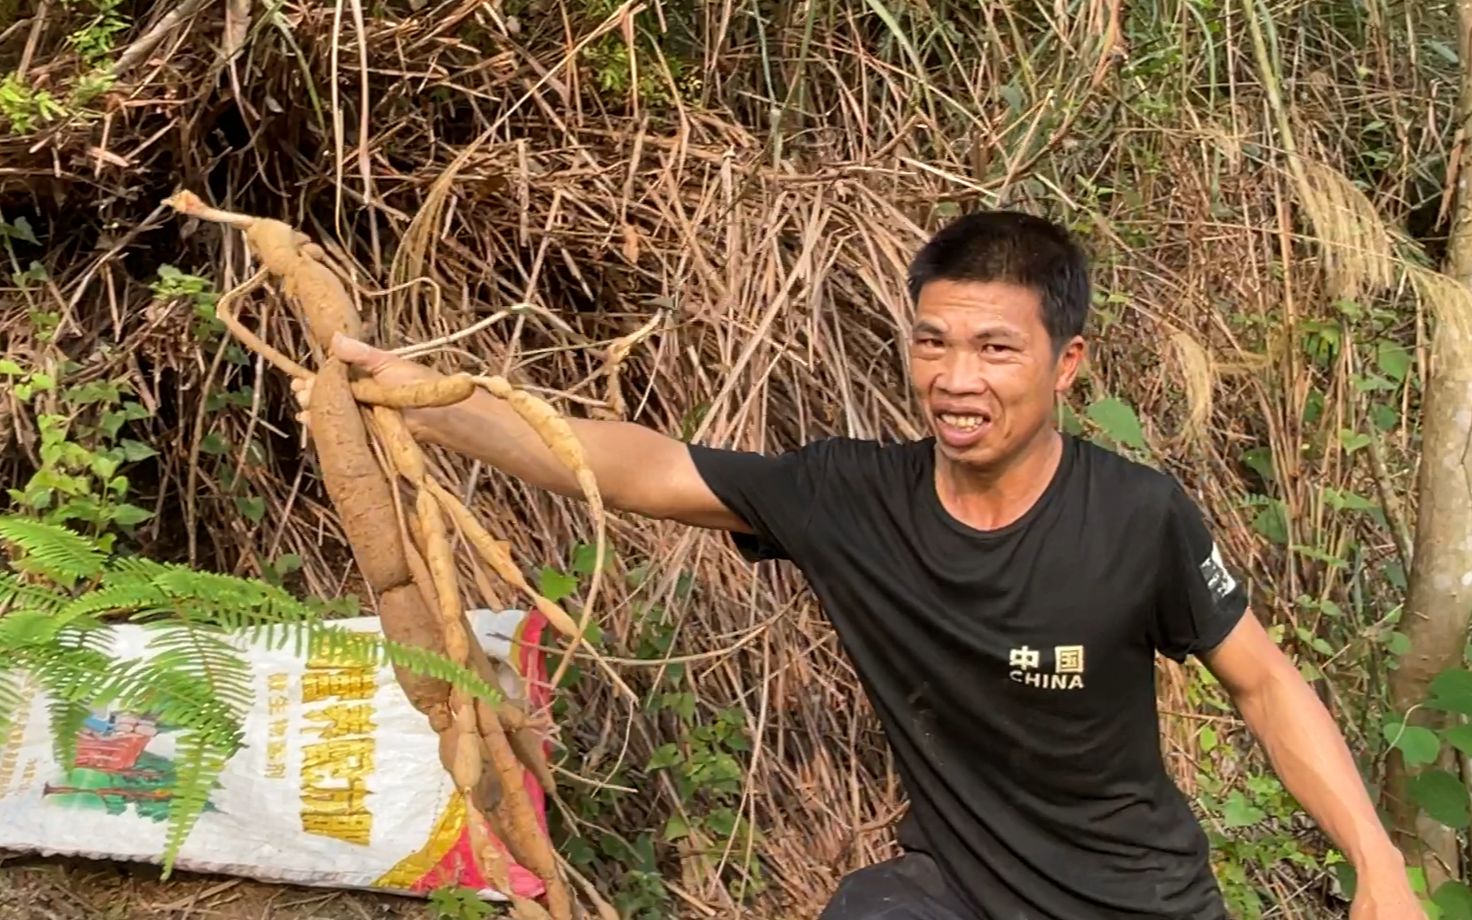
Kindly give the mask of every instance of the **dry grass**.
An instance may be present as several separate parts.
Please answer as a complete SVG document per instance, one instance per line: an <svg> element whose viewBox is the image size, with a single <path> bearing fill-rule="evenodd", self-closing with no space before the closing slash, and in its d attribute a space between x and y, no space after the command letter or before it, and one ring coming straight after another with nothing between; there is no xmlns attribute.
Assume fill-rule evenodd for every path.
<svg viewBox="0 0 1472 920"><path fill-rule="evenodd" d="M1252 575L1255 606L1326 673L1320 684L1359 749L1379 737L1369 709L1397 596L1386 576L1406 514L1390 501L1391 521L1338 511L1335 490L1403 498L1413 479L1415 386L1362 391L1364 336L1406 345L1418 377L1426 319L1395 264L1383 228L1411 226L1435 251L1450 106L1425 41L1452 35L1432 11L1376 0L1364 20L1307 3L1227 7L1226 25L1209 30L1197 3L985 4L790 3L756 18L747 4L682 2L388 3L370 9L295 2L255 7L239 56L223 60L224 8L191 5L82 120L60 120L0 139L0 205L7 220L26 215L43 246L15 246L17 269L38 258L51 280L4 293L6 354L28 363L70 354L83 365L72 380L127 377L156 415L135 427L162 455L131 470L152 503L187 497L183 528L172 514L141 532L152 551L243 572L290 551L306 560L297 587L325 597L360 588L335 520L295 438L287 383L258 362L238 369L191 338L188 303L155 299L146 288L163 262L208 276L223 291L253 274L237 241L176 220L157 204L181 184L223 206L300 224L363 280L363 307L377 342L396 348L472 332L420 357L448 369L503 374L572 412L615 414L710 443L776 451L825 434L916 435L905 386L903 273L910 253L950 212L1003 203L1065 218L1095 251L1101 302L1092 361L1074 406L1117 395L1137 405L1156 458L1203 499L1230 558ZM752 742L736 806L765 833L756 850L770 889L742 916L809 917L842 873L887 854L902 800L875 722L835 641L793 571L743 566L719 538L617 517L608 530L623 565L650 564L639 588L608 584L605 653L634 659L647 604L666 609L685 668L677 682L658 661L623 666L638 692L695 691L700 719L739 710ZM582 831L635 837L686 807L665 773L648 782L628 773L680 732L678 723L585 678L562 722L572 773L640 787ZM593 536L584 510L448 456L430 458L527 566L564 563L570 543ZM1203 723L1243 740L1231 715L1211 712L1183 671L1161 672L1166 752L1184 787L1196 790L1198 769L1235 783L1261 766L1227 746L1205 754L1198 743ZM0 38L0 53L30 84L64 95L77 71L57 7L33 7ZM706 857L662 851L682 916L731 916L746 854L716 839ZM1285 864L1252 868L1257 887L1286 897L1277 916L1333 916L1323 880ZM32 410L0 396L7 470L19 476L35 462ZM258 524L242 517L199 444L211 434L231 445L223 459L268 509ZM287 355L304 355L304 338L264 295L240 308ZM1340 430L1370 430L1374 404L1400 407L1370 452L1345 449ZM226 384L255 388L250 405L204 412L201 396ZM1358 295L1390 316L1376 326L1335 311L1334 298ZM139 3L123 47L168 18L166 7ZM618 365L619 399L610 399L604 352L639 331ZM58 313L57 343L37 338L31 314ZM1315 361L1304 346L1335 329L1340 350ZM1273 508L1288 526L1282 543L1264 535ZM1343 567L1289 546L1351 555ZM1330 642L1333 654L1305 646L1298 633ZM1335 601L1348 621L1305 601Z"/></svg>
<svg viewBox="0 0 1472 920"><path fill-rule="evenodd" d="M423 900L373 894L265 884L246 879L179 873L166 882L160 880L156 867L28 858L0 863L0 920L219 920L419 920L430 916Z"/></svg>

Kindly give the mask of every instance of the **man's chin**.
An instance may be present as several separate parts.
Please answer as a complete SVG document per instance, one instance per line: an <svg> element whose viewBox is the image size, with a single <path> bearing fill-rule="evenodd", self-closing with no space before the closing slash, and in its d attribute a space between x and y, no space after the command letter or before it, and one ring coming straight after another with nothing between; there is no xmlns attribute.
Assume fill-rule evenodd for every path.
<svg viewBox="0 0 1472 920"><path fill-rule="evenodd" d="M936 441L937 449L946 460L960 466L980 471L995 464L999 453L988 438L968 445L959 446L948 443L945 439L937 437Z"/></svg>

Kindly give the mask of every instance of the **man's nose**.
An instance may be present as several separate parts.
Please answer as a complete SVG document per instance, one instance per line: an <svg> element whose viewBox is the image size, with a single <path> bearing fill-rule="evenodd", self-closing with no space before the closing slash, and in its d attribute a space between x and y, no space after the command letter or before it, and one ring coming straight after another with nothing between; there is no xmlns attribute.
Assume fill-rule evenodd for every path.
<svg viewBox="0 0 1472 920"><path fill-rule="evenodd" d="M943 363L935 384L945 392L957 395L970 395L984 392L988 387L982 363L976 355L962 350L957 350L950 353Z"/></svg>

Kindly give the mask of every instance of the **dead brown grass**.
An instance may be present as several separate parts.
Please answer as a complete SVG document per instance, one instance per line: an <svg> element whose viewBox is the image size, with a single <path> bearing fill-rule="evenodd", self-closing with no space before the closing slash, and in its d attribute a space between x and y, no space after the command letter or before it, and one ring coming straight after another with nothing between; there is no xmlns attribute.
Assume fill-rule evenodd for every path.
<svg viewBox="0 0 1472 920"><path fill-rule="evenodd" d="M422 899L268 884L245 879L178 872L166 882L161 881L156 867L133 864L112 864L27 857L0 862L0 920L220 920L421 920L430 916Z"/></svg>

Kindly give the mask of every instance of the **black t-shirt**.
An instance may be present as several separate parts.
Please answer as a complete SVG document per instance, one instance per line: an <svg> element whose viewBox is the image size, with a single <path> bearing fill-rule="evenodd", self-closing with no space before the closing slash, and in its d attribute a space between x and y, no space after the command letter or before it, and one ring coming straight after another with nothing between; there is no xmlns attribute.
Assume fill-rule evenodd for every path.
<svg viewBox="0 0 1472 920"><path fill-rule="evenodd" d="M1145 917L1214 920L1225 916L1203 831L1163 766L1157 717L1154 653L1181 660L1221 642L1246 610L1246 594L1224 567L1199 510L1173 478L1066 434L1061 462L1045 493L1021 519L996 531L977 531L948 514L935 491L933 439L893 444L834 437L776 456L691 446L696 466L715 494L757 532L735 538L747 559L789 559L803 571L850 657L888 736L911 806L899 842L932 855L979 917L994 920L1108 920Z"/></svg>

